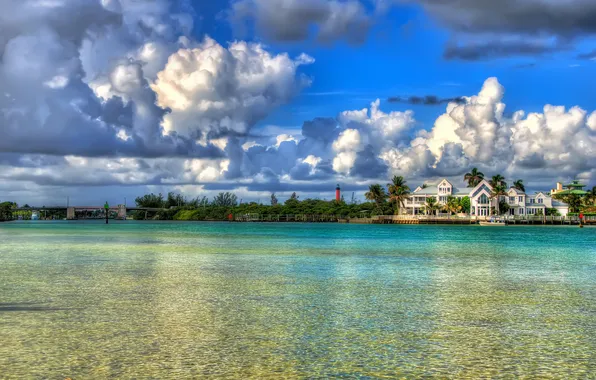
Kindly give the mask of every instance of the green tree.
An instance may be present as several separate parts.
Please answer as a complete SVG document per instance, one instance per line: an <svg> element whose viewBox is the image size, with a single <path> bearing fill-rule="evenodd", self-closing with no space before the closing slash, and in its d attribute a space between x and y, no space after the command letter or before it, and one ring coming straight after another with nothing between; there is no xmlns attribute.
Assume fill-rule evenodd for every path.
<svg viewBox="0 0 596 380"><path fill-rule="evenodd" d="M271 204L272 206L276 206L278 204L278 200L274 192L273 194L272 192L271 197Z"/></svg>
<svg viewBox="0 0 596 380"><path fill-rule="evenodd" d="M478 168L473 168L470 172L465 174L464 177L464 181L468 182L468 187L476 187L484 178L484 174L476 169Z"/></svg>
<svg viewBox="0 0 596 380"><path fill-rule="evenodd" d="M432 196L433 197L426 198L426 200L424 206L423 206L427 214L435 215L435 211L436 211L440 209L441 207L438 203L436 197Z"/></svg>
<svg viewBox="0 0 596 380"><path fill-rule="evenodd" d="M589 190L587 195L584 198L584 205L587 207L592 207L596 205L596 186L593 186L591 190Z"/></svg>
<svg viewBox="0 0 596 380"><path fill-rule="evenodd" d="M461 199L460 203L462 208L462 211L468 214L470 213L471 209L471 201L469 197L470 196L465 196Z"/></svg>
<svg viewBox="0 0 596 380"><path fill-rule="evenodd" d="M387 184L387 185L389 193L396 190L400 188L403 188L409 191L410 189L406 181L403 176L394 176L391 181L392 182Z"/></svg>
<svg viewBox="0 0 596 380"><path fill-rule="evenodd" d="M382 204L387 200L387 195L383 187L379 184L374 184L369 186L369 191L365 193L365 199L375 202L376 206L378 211L382 210Z"/></svg>
<svg viewBox="0 0 596 380"><path fill-rule="evenodd" d="M232 207L237 205L237 196L234 194L230 192L222 192L218 194L218 195L214 197L213 202L212 202L214 206L221 207Z"/></svg>
<svg viewBox="0 0 596 380"><path fill-rule="evenodd" d="M392 178L392 182L387 184L388 190L388 194L390 202L395 204L395 213L399 215L401 207L405 207L405 202L410 196L410 189L408 185L407 187L406 181L403 176L395 176Z"/></svg>
<svg viewBox="0 0 596 380"><path fill-rule="evenodd" d="M519 179L515 181L514 181L513 185L515 189L519 190L520 191L525 193L525 187L523 183L523 180Z"/></svg>
<svg viewBox="0 0 596 380"><path fill-rule="evenodd" d="M580 211L582 207L582 197L578 195L574 194L562 195L555 194L553 197L556 199L561 201L567 204L569 208L569 212L572 213L576 213Z"/></svg>
<svg viewBox="0 0 596 380"><path fill-rule="evenodd" d="M389 198L391 202L395 204L396 210L396 215L399 215L401 207L405 207L405 201L410 198L410 193L408 189L403 187L397 189L390 193L389 194Z"/></svg>
<svg viewBox="0 0 596 380"><path fill-rule="evenodd" d="M209 204L209 199L205 196L201 197L198 197L187 202L185 206L186 209L191 209L204 208L208 206Z"/></svg>
<svg viewBox="0 0 596 380"><path fill-rule="evenodd" d="M497 215L501 215L500 205L501 199L502 196L507 195L507 190L505 185L504 187L502 180L500 182L498 177L496 175L493 179L494 181L496 176L497 178L496 185L492 186L493 188L491 196L491 198L496 199L497 199Z"/></svg>
<svg viewBox="0 0 596 380"><path fill-rule="evenodd" d="M173 192L169 192L166 199L164 206L164 208L172 208L183 207L186 205L186 201L184 197L180 194L177 194Z"/></svg>
<svg viewBox="0 0 596 380"><path fill-rule="evenodd" d="M500 185L506 188L507 188L507 182L506 184L505 179L502 175L498 174L494 176L493 176L491 180L489 182L492 188Z"/></svg>
<svg viewBox="0 0 596 380"><path fill-rule="evenodd" d="M510 207L508 203L505 199L500 199L499 201L498 208L500 215L504 215L508 213L510 209Z"/></svg>
<svg viewBox="0 0 596 380"><path fill-rule="evenodd" d="M161 193L157 195L152 193L134 199L137 207L153 208L164 208L165 204L163 195Z"/></svg>
<svg viewBox="0 0 596 380"><path fill-rule="evenodd" d="M300 204L299 197L294 191L291 196L284 202L285 206L291 207L295 208L296 207Z"/></svg>
<svg viewBox="0 0 596 380"><path fill-rule="evenodd" d="M447 201L444 207L445 210L451 214L456 214L462 210L462 207L460 199L456 197L452 196L448 196Z"/></svg>
<svg viewBox="0 0 596 380"><path fill-rule="evenodd" d="M19 207L16 203L12 202L3 202L1 203L0 204L0 220L8 220L12 219L12 209Z"/></svg>

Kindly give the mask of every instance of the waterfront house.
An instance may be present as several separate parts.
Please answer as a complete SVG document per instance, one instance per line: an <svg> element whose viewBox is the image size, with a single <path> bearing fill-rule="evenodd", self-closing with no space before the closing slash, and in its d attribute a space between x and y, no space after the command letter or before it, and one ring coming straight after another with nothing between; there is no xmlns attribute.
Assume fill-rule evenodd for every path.
<svg viewBox="0 0 596 380"><path fill-rule="evenodd" d="M456 187L447 179L443 179L438 184L418 187L412 192L410 197L406 202L404 213L414 215L425 214L425 204L427 198L434 197L440 206L444 206L447 202L450 196L461 199L465 197L469 197L471 206L470 214L476 216L491 216L497 207L498 199L492 196L493 188L487 180L482 180L478 185L473 188L465 188L461 189ZM552 198L548 192L538 192L534 194L528 194L512 187L507 191L507 195L499 197L509 205L508 215L518 216L533 215L546 215L546 209L557 209L563 217L568 213L568 207L567 205Z"/></svg>

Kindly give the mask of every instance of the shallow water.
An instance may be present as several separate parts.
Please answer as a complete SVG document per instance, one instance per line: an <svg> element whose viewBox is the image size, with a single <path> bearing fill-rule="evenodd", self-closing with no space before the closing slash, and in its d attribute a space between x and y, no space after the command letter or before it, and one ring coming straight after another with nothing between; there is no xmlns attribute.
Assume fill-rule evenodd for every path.
<svg viewBox="0 0 596 380"><path fill-rule="evenodd" d="M596 373L596 228L558 227L393 226L318 224L141 223L127 221L105 225L98 222L24 222L0 224L0 378L156 378L277 378L362 377L366 378L421 377L589 378Z"/></svg>

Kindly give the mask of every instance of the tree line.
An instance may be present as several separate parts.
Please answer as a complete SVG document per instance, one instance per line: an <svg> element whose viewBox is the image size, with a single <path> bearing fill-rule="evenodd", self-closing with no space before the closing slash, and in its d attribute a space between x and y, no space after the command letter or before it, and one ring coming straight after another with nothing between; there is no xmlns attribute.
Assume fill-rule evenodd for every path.
<svg viewBox="0 0 596 380"><path fill-rule="evenodd" d="M165 196L161 194L149 194L136 198L135 202L138 207L151 208L163 208L163 210L154 212L137 211L132 215L136 219L183 220L226 220L230 214L237 215L258 214L262 216L275 215L332 215L355 218L359 217L390 213L392 208L387 204L378 209L374 203L370 202L359 203L354 200L347 204L343 198L339 201L329 201L317 199L307 199L301 200L298 194L294 192L284 203L279 202L275 193L271 194L269 205L255 202L246 202L240 203L237 196L230 192L222 192L210 200L206 197L200 197L192 199L187 199L182 194L170 193Z"/></svg>

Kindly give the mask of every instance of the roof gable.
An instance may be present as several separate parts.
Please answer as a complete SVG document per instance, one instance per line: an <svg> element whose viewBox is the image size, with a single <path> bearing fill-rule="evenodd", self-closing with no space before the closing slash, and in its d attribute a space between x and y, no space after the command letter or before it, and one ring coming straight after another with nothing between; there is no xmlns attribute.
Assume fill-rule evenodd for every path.
<svg viewBox="0 0 596 380"><path fill-rule="evenodd" d="M483 179L477 186L472 189L470 193L472 194L476 192L478 189L484 185L484 186L488 187L489 191L492 192L492 187L489 182L485 179Z"/></svg>
<svg viewBox="0 0 596 380"><path fill-rule="evenodd" d="M487 184L480 184L480 185L476 187L472 193L471 198L477 198L480 194L485 194L490 197L492 192L492 188Z"/></svg>
<svg viewBox="0 0 596 380"><path fill-rule="evenodd" d="M543 192L537 192L535 195L536 198L540 197L543 198L551 198L550 195L547 194Z"/></svg>
<svg viewBox="0 0 596 380"><path fill-rule="evenodd" d="M444 178L444 179L441 180L437 186L438 187L446 186L448 185L449 187L453 188L453 186L448 180Z"/></svg>

